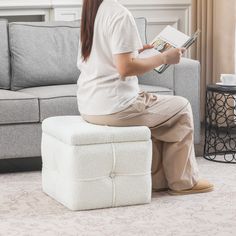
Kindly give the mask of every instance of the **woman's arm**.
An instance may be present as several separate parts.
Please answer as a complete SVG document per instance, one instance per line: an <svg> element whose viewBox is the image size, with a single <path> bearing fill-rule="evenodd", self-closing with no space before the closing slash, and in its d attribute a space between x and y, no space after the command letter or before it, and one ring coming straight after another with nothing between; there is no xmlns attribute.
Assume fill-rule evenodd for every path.
<svg viewBox="0 0 236 236"><path fill-rule="evenodd" d="M114 61L118 71L122 78L135 75L141 75L163 64L175 64L179 63L182 53L186 50L183 48L173 48L168 50L161 54L148 58L143 59L135 58L134 58L132 53L127 53L114 55Z"/></svg>

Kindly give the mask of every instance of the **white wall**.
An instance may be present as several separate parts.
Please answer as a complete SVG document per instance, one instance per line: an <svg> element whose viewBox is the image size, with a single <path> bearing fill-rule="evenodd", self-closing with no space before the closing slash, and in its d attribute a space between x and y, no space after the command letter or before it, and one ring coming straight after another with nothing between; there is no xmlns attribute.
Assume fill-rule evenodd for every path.
<svg viewBox="0 0 236 236"><path fill-rule="evenodd" d="M146 17L148 22L148 41L151 41L156 34L167 25L169 24L188 34L190 33L191 4L191 0L120 0L120 2L130 9L135 17ZM24 16L24 18L19 18L20 22L23 19L28 20L33 18L26 18L29 16L34 16L37 20L37 16L41 16L43 20L49 21L50 20L73 20L80 19L81 13L81 8L82 0L0 0L0 17L17 16ZM17 21L17 17L12 18Z"/></svg>
<svg viewBox="0 0 236 236"><path fill-rule="evenodd" d="M191 0L120 0L121 3L131 10L131 11L135 17L146 17L148 22L148 29L147 33L148 37L148 41L151 41L154 37L159 32L167 25L171 25L184 32L189 35L190 31L191 5ZM53 0L55 8L53 11L53 18L56 20L71 20L80 18L81 10L81 5L76 6L77 10L74 12L75 6L66 8L59 4L66 1L60 0ZM72 6L75 0L68 0ZM79 1L81 4L81 0Z"/></svg>

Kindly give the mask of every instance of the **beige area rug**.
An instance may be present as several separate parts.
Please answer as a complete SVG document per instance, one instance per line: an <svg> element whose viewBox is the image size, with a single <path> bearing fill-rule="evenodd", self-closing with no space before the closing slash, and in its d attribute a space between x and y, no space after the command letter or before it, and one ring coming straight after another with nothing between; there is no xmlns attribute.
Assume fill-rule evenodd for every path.
<svg viewBox="0 0 236 236"><path fill-rule="evenodd" d="M128 236L132 235L139 236L145 235L150 236L236 236L236 165L223 164L207 161L201 158L197 158L199 163L202 175L215 183L216 190L210 193L181 196L171 196L166 193L153 193L152 204L135 206L79 212L72 212L50 198L41 191L41 172L32 172L0 175L0 236L6 236L11 235L22 236L40 235L51 236L58 235L65 236L69 235L74 236L101 236L105 235L114 236Z"/></svg>

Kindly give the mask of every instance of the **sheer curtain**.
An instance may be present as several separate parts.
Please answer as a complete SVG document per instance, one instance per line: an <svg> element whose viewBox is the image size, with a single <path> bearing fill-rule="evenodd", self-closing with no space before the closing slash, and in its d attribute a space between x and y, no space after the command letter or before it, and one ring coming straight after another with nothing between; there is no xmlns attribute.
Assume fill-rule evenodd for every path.
<svg viewBox="0 0 236 236"><path fill-rule="evenodd" d="M219 81L220 73L235 73L235 67L236 63L235 60L236 56L235 43L236 45L235 36L236 8L236 0L192 0L192 29L193 33L198 27L201 31L201 35L198 41L192 49L192 58L199 60L201 63L201 107L202 119L203 121L204 111L205 95L206 85Z"/></svg>

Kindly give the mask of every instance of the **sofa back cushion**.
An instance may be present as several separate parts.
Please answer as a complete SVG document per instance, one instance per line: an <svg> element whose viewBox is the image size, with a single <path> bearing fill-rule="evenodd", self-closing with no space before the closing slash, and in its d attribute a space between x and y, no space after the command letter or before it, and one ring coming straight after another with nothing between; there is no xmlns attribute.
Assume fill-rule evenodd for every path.
<svg viewBox="0 0 236 236"><path fill-rule="evenodd" d="M3 19L0 19L0 89L9 89L10 87L10 65L8 41L7 24L7 20Z"/></svg>
<svg viewBox="0 0 236 236"><path fill-rule="evenodd" d="M71 22L33 22L29 23L23 22L15 22L9 24L9 37L11 57L12 74L11 89L16 90L29 87L76 83L80 73L77 67L77 60L79 41L80 28L78 20Z"/></svg>
<svg viewBox="0 0 236 236"><path fill-rule="evenodd" d="M140 36L141 39L143 44L146 44L147 43L146 34L147 21L146 18L142 17L138 18L135 18L135 20Z"/></svg>

